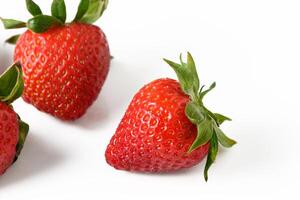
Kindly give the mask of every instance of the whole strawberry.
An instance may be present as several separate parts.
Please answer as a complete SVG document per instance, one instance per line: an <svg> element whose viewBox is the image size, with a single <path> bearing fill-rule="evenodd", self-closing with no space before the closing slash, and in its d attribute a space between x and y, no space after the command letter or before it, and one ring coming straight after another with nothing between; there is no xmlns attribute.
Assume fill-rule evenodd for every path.
<svg viewBox="0 0 300 200"><path fill-rule="evenodd" d="M21 96L23 89L22 70L19 64L15 64L7 70L4 74L0 76L0 175L2 175L12 164L16 160L20 153L23 147L29 128L29 127L26 123L22 121L12 108L11 103L16 99Z"/></svg>
<svg viewBox="0 0 300 200"><path fill-rule="evenodd" d="M168 172L191 167L197 164L208 154L205 169L205 179L208 179L207 173L210 166L215 160L218 150L219 143L226 147L232 147L236 142L226 136L219 127L225 120L231 120L227 117L210 111L203 105L203 99L206 94L215 87L215 83L207 90L200 86L193 57L188 53L187 64L181 60L181 65L168 60L164 60L176 71L179 80L179 84L176 80L168 79L158 79L146 85L135 95L108 146L105 154L107 162L117 169L145 172Z"/></svg>
<svg viewBox="0 0 300 200"><path fill-rule="evenodd" d="M110 55L108 43L105 35L99 27L92 25L102 15L108 4L108 0L81 0L75 19L70 23L65 23L66 19L66 8L64 0L54 0L52 4L52 16L44 15L38 5L31 0L26 0L28 11L35 16L26 23L20 21L9 19L1 19L6 29L28 27L27 31L21 35L14 36L7 40L7 42L16 44L14 57L15 61L20 61L23 67L25 88L23 98L26 102L30 103L40 110L53 115L63 120L74 120L81 117L96 99L105 81L109 70L110 60Z"/></svg>

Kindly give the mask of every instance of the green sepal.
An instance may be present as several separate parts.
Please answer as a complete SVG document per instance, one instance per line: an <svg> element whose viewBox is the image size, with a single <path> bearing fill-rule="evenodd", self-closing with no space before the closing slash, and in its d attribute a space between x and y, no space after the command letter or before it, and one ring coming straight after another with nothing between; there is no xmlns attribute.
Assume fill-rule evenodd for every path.
<svg viewBox="0 0 300 200"><path fill-rule="evenodd" d="M210 141L210 145L209 150L207 157L207 159L204 171L204 175L205 181L208 181L208 171L211 165L215 162L218 152L218 141L217 137L215 133L214 132Z"/></svg>
<svg viewBox="0 0 300 200"><path fill-rule="evenodd" d="M16 147L16 153L15 157L14 162L18 159L18 157L20 154L22 150L26 139L29 131L29 125L23 121L19 118L19 138L18 143Z"/></svg>
<svg viewBox="0 0 300 200"><path fill-rule="evenodd" d="M20 36L19 34L17 35L11 36L11 37L5 40L5 42L9 44L14 45L16 44Z"/></svg>
<svg viewBox="0 0 300 200"><path fill-rule="evenodd" d="M236 143L237 142L232 139L226 136L220 128L216 127L214 129L219 141L221 145L227 148L229 148L236 144Z"/></svg>
<svg viewBox="0 0 300 200"><path fill-rule="evenodd" d="M216 83L215 82L212 84L210 85L212 86L208 87L210 88L204 91L200 91L199 97L202 102L203 99L206 95L208 93L216 87Z"/></svg>
<svg viewBox="0 0 300 200"><path fill-rule="evenodd" d="M192 100L196 100L195 99L199 90L199 86L200 82L198 76L194 60L189 52L188 51L187 59L187 63L183 62L182 57L182 55L180 55L180 60L181 64L176 63L172 61L165 59L163 60L171 66L177 75L180 85L182 89L186 94L191 96Z"/></svg>
<svg viewBox="0 0 300 200"><path fill-rule="evenodd" d="M0 77L0 101L9 104L21 96L24 88L24 83L22 77L22 69L20 64L19 63L15 63L4 72Z"/></svg>
<svg viewBox="0 0 300 200"><path fill-rule="evenodd" d="M34 1L30 0L26 0L26 5L27 9L31 15L35 16L40 15L42 15L42 12L40 8Z"/></svg>
<svg viewBox="0 0 300 200"><path fill-rule="evenodd" d="M26 27L26 23L18 20L10 19L5 19L0 17L0 21L1 20L3 24L5 29L11 29L22 28Z"/></svg>
<svg viewBox="0 0 300 200"><path fill-rule="evenodd" d="M231 121L233 120L228 117L218 113L214 113L214 115L216 118L219 125L223 124L225 121Z"/></svg>
<svg viewBox="0 0 300 200"><path fill-rule="evenodd" d="M204 90L205 86L200 86L200 80L199 80L194 60L191 54L189 52L187 55L187 62L182 61L182 55L180 55L180 64L174 62L166 59L164 59L167 64L171 66L174 70L178 78L181 87L184 93L190 96L190 102L188 102L185 109L185 113L187 117L191 122L197 126L197 135L195 139L187 152L190 153L194 151L200 147L206 144L210 144L209 151L205 168L204 173L205 181L208 177L208 170L216 158L218 150L218 143L225 147L232 147L236 142L225 135L219 127L226 120L230 121L231 119L223 115L216 113L211 112L209 109L204 106L203 100L206 95L212 90L216 87L215 81L208 89Z"/></svg>
<svg viewBox="0 0 300 200"><path fill-rule="evenodd" d="M28 21L27 25L29 29L36 33L42 33L46 31L50 28L56 26L58 26L63 25L61 21L56 18L52 16L44 15L39 15L34 17L29 20Z"/></svg>
<svg viewBox="0 0 300 200"><path fill-rule="evenodd" d="M200 85L200 82L196 68L195 62L191 54L188 51L187 56L187 62L186 64L182 61L182 53L180 56L180 60L183 66L185 64L186 66L186 68L190 71L192 83L193 91L194 92L196 93L199 89Z"/></svg>
<svg viewBox="0 0 300 200"><path fill-rule="evenodd" d="M86 23L91 24L95 22L102 16L108 5L109 0L90 0L88 9L85 13L83 17L79 20L78 21L82 23Z"/></svg>
<svg viewBox="0 0 300 200"><path fill-rule="evenodd" d="M198 124L199 124L204 120L205 116L203 114L204 110L203 112L203 107L200 106L196 103L192 101L188 102L185 109L185 113L186 115L192 123L197 125Z"/></svg>
<svg viewBox="0 0 300 200"><path fill-rule="evenodd" d="M213 126L210 120L207 119L201 122L202 123L197 124L197 136L193 143L188 151L189 154L201 146L204 145L210 141L212 137L214 129L213 130Z"/></svg>
<svg viewBox="0 0 300 200"><path fill-rule="evenodd" d="M63 23L65 23L67 15L66 17L66 8L65 1L63 0L53 0L51 7L51 12L53 17L57 18L59 20Z"/></svg>
<svg viewBox="0 0 300 200"><path fill-rule="evenodd" d="M203 102L202 105L209 118L212 118L213 119L212 123L213 123L217 126L219 126L218 121L214 113L212 112L203 105Z"/></svg>
<svg viewBox="0 0 300 200"><path fill-rule="evenodd" d="M171 66L177 75L181 87L184 93L191 96L196 96L194 89L193 83L195 82L192 77L192 73L185 63L179 64L169 60L165 59L164 60L165 62Z"/></svg>
<svg viewBox="0 0 300 200"><path fill-rule="evenodd" d="M78 8L77 13L73 21L74 22L80 21L82 18L86 13L88 11L90 0L81 0L79 5Z"/></svg>

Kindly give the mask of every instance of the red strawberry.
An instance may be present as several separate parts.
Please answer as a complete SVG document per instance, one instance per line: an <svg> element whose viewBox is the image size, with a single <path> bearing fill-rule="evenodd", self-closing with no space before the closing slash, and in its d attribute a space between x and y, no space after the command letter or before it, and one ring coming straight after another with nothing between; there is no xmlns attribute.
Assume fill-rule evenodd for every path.
<svg viewBox="0 0 300 200"><path fill-rule="evenodd" d="M26 23L14 20L2 19L6 28L28 27L28 30L20 36L15 36L9 39L8 42L16 42L15 54L14 57L15 61L20 61L23 67L25 89L23 95L24 100L33 105L40 110L51 114L63 120L74 120L81 117L96 99L105 81L109 70L110 60L110 56L109 47L104 33L100 28L91 24L100 17L107 6L108 0L99 0L95 1L85 0L81 0L76 17L71 23L65 24L66 18L66 9L64 0L54 0L52 6L52 16L43 15L40 9L32 0L26 1L28 10L34 17Z"/></svg>
<svg viewBox="0 0 300 200"><path fill-rule="evenodd" d="M108 164L118 169L133 171L148 172L168 172L191 167L197 164L208 154L205 170L205 178L207 181L207 173L208 169L215 159L218 149L219 142L226 147L230 147L236 143L226 136L218 126L225 121L230 119L222 115L210 112L203 104L203 98L209 91L215 87L215 83L207 90L203 92L203 87L199 88L199 81L192 55L188 54L188 60L186 64L181 60L180 64L165 60L177 73L180 83L171 79L158 79L146 85L135 95L108 146L105 154Z"/></svg>
<svg viewBox="0 0 300 200"><path fill-rule="evenodd" d="M187 168L193 166L201 161L208 152L209 145L207 144L188 155L186 153L195 139L197 128L189 121L184 112L186 104L189 102L189 97L183 93L177 81L170 79L158 79L146 85L135 95L107 149L106 154L107 162L118 169L142 171L147 172L158 172L171 171L183 168Z"/></svg>
<svg viewBox="0 0 300 200"><path fill-rule="evenodd" d="M14 160L16 153L16 148L19 138L19 125L17 117L17 115L13 110L12 108L5 104L0 102L0 175L4 173L7 168L11 165Z"/></svg>
<svg viewBox="0 0 300 200"><path fill-rule="evenodd" d="M10 103L20 96L21 96L23 89L22 73L20 65L16 64L10 68L2 75L0 77L0 175L2 175L11 164L16 160L20 153L25 141L27 134L29 128L27 124L22 121L15 112L11 106Z"/></svg>

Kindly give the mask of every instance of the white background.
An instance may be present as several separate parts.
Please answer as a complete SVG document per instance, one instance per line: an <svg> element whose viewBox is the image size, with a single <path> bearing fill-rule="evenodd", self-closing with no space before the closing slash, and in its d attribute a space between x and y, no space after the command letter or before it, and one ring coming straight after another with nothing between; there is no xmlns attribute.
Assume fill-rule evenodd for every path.
<svg viewBox="0 0 300 200"><path fill-rule="evenodd" d="M163 198L182 199L193 197L200 199L217 199L221 198L240 199L267 198L265 199L299 198L300 159L299 96L300 38L300 3L296 0L254 0L250 1L240 0L184 0L111 0L108 10L97 23L105 32L109 41L113 58L110 73L99 98L83 118L74 122L62 122L40 112L20 99L15 104L15 109L31 126L30 133L20 159L0 179L0 200L30 199L57 200L108 199L112 198L125 199L159 199ZM118 171L106 164L104 156L105 149L134 93L145 84L157 78L166 77L175 77L174 72L162 61L162 57L177 60L179 53L188 51L192 53L196 61L202 83L209 84L216 80L217 88L205 99L209 108L234 118L232 122L224 124L223 129L227 134L239 142L233 149L221 151L216 162L211 169L208 184L203 179L203 163L191 169L175 173L160 175L148 175ZM0 3L0 16L27 20L29 16L25 8L25 1L11 0ZM11 63L13 47L2 44L7 37L19 31L5 31L0 27L0 63L2 70ZM68 0L69 20L74 16L78 1ZM37 0L45 12L50 12L50 1Z"/></svg>

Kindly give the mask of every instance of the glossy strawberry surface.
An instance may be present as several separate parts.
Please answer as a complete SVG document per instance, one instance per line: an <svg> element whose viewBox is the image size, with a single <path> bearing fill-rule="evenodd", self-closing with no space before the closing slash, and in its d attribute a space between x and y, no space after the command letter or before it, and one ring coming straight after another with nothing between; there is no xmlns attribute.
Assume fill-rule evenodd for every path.
<svg viewBox="0 0 300 200"><path fill-rule="evenodd" d="M14 112L12 108L11 108L5 104L0 102L0 175L4 173L8 167L12 164L16 155L16 146L18 142L19 138L19 124L16 113Z"/></svg>
<svg viewBox="0 0 300 200"><path fill-rule="evenodd" d="M99 27L88 24L72 23L50 29L44 33L38 34L28 30L20 37L16 45L14 59L21 62L24 74L24 81L25 89L23 94L23 98L26 102L30 103L40 110L51 114L63 120L74 120L82 116L97 97L101 89L109 71L110 57L109 47L105 35Z"/></svg>
<svg viewBox="0 0 300 200"><path fill-rule="evenodd" d="M135 95L108 146L105 154L107 162L116 169L146 172L164 172L177 170L191 167L199 163L206 155L209 148L208 144L202 146L189 154L187 153L197 134L197 127L191 123L185 114L185 107L190 98L183 93L178 82L171 79L158 79L145 86Z"/></svg>

